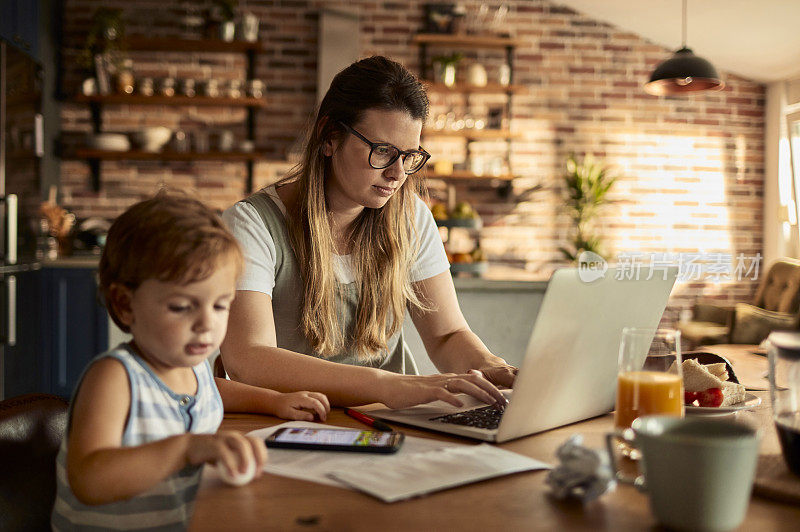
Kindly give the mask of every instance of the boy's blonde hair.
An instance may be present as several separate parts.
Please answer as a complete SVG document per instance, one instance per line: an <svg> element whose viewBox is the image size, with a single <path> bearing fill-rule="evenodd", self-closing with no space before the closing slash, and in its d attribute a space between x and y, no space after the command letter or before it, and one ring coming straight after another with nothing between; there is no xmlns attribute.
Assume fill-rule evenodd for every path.
<svg viewBox="0 0 800 532"><path fill-rule="evenodd" d="M237 240L227 229L219 216L200 201L183 195L162 191L152 198L135 204L118 217L110 228L99 266L99 292L114 323L123 331L129 332L129 328L119 318L111 292L112 284L118 284L135 291L146 279L155 279L164 282L174 282L183 285L203 280L211 276L222 260L232 260L235 265L237 277L241 274L244 261L242 252Z"/></svg>

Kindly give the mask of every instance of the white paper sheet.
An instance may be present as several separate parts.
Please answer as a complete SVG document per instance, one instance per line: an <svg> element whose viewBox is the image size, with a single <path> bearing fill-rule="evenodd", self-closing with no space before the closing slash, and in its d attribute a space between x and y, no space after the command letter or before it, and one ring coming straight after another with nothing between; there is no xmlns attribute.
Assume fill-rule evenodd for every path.
<svg viewBox="0 0 800 532"><path fill-rule="evenodd" d="M513 473L532 470L550 469L550 465L485 443L479 445L444 448L415 454L409 457L393 457L380 463L372 463L356 469L344 469L331 471L330 476L352 487L389 503L465 484Z"/></svg>
<svg viewBox="0 0 800 532"><path fill-rule="evenodd" d="M452 443L410 436L406 436L403 444L396 454L384 455L369 453L357 453L269 448L269 458L263 469L266 472L288 477L311 481L343 488L349 487L329 477L328 473L334 470L361 468L373 462L378 464L388 459L396 457L406 458L412 454L461 445ZM278 429L286 427L343 428L338 426L299 421L293 421L253 431L248 434L258 438L266 438Z"/></svg>
<svg viewBox="0 0 800 532"><path fill-rule="evenodd" d="M387 502L391 502L497 476L529 470L550 469L548 464L486 444L474 445L457 444L407 435L404 442L397 454L388 455L283 449L270 448L268 461L262 469L266 472L338 487L363 491ZM266 438L281 427L343 428L330 425L299 421L293 421L250 432L251 437Z"/></svg>

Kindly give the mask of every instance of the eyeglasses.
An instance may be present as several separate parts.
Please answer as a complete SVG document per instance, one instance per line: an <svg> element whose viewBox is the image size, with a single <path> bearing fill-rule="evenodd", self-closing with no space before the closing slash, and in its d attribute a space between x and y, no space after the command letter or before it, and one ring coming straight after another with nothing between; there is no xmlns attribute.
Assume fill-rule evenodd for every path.
<svg viewBox="0 0 800 532"><path fill-rule="evenodd" d="M369 161L370 166L375 169L383 169L388 167L395 163L398 158L402 157L402 162L405 174L410 175L420 170L432 156L421 147L417 150L410 150L404 151L389 143L376 143L370 141L360 133L343 122L339 122L348 132L354 135L370 146Z"/></svg>

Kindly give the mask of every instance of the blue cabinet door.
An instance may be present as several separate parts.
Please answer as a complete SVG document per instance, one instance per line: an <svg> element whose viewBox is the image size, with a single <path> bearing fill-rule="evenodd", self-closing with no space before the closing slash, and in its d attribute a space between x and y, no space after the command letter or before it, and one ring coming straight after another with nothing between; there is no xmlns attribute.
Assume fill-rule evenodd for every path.
<svg viewBox="0 0 800 532"><path fill-rule="evenodd" d="M43 313L43 333L42 338L46 355L49 359L48 387L51 393L69 398L84 368L91 359L108 348L108 318L105 309L98 303L97 294L96 270L91 268L44 268L43 273L42 295Z"/></svg>
<svg viewBox="0 0 800 532"><path fill-rule="evenodd" d="M48 369L48 361L41 345L39 300L40 296L41 271L24 271L2 276L2 304L0 304L0 330L2 334L3 377L4 389L3 394L6 398L28 393L47 392L49 388L47 377Z"/></svg>

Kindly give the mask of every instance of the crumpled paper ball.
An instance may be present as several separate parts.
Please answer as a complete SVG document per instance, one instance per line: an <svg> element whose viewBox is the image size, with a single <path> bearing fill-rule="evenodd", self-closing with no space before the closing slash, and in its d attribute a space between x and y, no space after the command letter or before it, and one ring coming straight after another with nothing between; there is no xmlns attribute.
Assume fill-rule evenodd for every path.
<svg viewBox="0 0 800 532"><path fill-rule="evenodd" d="M563 499L569 496L580 499L585 503L595 499L607 491L613 491L616 486L615 475L610 466L608 454L605 450L599 450L583 447L583 437L579 435L573 435L558 448L556 455L560 464L550 471L546 480L556 498Z"/></svg>

